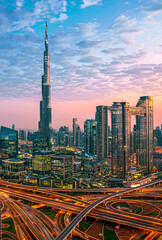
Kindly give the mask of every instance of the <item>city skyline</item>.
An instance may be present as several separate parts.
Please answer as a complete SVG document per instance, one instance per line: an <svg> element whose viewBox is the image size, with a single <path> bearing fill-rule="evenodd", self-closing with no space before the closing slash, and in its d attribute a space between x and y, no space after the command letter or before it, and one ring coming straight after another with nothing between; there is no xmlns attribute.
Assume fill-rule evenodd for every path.
<svg viewBox="0 0 162 240"><path fill-rule="evenodd" d="M2 63L0 84L1 88L0 95L0 108L3 113L0 124L10 127L12 123L16 123L16 128L37 129L37 123L39 119L39 101L41 93L42 58L45 20L47 14L49 26L49 35L51 62L51 76L53 120L52 124L53 128L58 128L63 125L67 125L72 129L72 118L78 118L78 123L83 129L83 122L89 117L94 118L96 105L110 105L112 102L126 100L134 106L140 96L153 96L154 100L155 118L154 126L161 124L162 108L161 81L161 47L162 31L160 27L161 23L162 5L159 1L139 1L135 4L130 1L115 1L111 4L104 0L85 0L76 2L63 0L59 1L28 1L28 3L20 0L12 3L2 3L1 16L2 19L1 32L2 37L0 41L1 47L1 63Z"/></svg>

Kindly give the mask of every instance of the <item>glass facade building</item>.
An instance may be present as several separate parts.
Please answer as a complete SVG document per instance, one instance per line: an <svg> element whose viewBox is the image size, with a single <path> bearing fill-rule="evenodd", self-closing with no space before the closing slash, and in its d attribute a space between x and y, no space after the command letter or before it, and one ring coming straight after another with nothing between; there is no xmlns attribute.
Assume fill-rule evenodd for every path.
<svg viewBox="0 0 162 240"><path fill-rule="evenodd" d="M96 112L97 130L97 159L99 160L106 159L108 156L108 111L107 106L103 106L101 105L96 107Z"/></svg>
<svg viewBox="0 0 162 240"><path fill-rule="evenodd" d="M0 157L1 159L6 158L16 158L18 154L18 131L13 129L2 126L1 125L0 138Z"/></svg>
<svg viewBox="0 0 162 240"><path fill-rule="evenodd" d="M43 176L50 175L51 169L51 158L53 154L53 152L49 151L42 151L35 153L32 159L32 170L33 174L37 174L39 176Z"/></svg>
<svg viewBox="0 0 162 240"><path fill-rule="evenodd" d="M25 161L15 158L11 158L13 159L8 159L2 160L2 172L7 173L5 174L19 175L23 175L25 172Z"/></svg>
<svg viewBox="0 0 162 240"><path fill-rule="evenodd" d="M148 175L151 173L153 166L153 98L148 96L142 96L139 100L136 107L132 107L126 102L114 102L112 106L107 108L111 111L112 145L111 143L112 151L112 173L118 177L125 178L129 175L130 171L131 159L130 161L132 145L136 152L136 166L137 170L142 172L144 174ZM134 128L133 143L131 141L131 118L132 114L136 116L136 127Z"/></svg>
<svg viewBox="0 0 162 240"><path fill-rule="evenodd" d="M153 168L153 98L148 96L143 96L142 98L141 96L136 106L143 109L143 111L141 111L141 113L136 116L136 129L137 147L137 151L136 149L137 157L136 166L138 170L140 170L144 172L148 175L150 174Z"/></svg>
<svg viewBox="0 0 162 240"><path fill-rule="evenodd" d="M90 155L96 155L96 121L94 119L88 118L84 123L84 148L86 153Z"/></svg>
<svg viewBox="0 0 162 240"><path fill-rule="evenodd" d="M68 178L71 178L73 175L73 156L63 155L61 156L52 156L51 159L51 175L53 176L54 180L60 180L60 181L64 180Z"/></svg>
<svg viewBox="0 0 162 240"><path fill-rule="evenodd" d="M122 107L120 103L121 102L114 102L111 108L111 122L112 140L112 173L119 176L122 175L123 168L122 157Z"/></svg>
<svg viewBox="0 0 162 240"><path fill-rule="evenodd" d="M33 135L33 155L34 155L38 152L42 150L47 151L45 150L49 150L49 146L47 137L45 137L42 133L38 132L34 132Z"/></svg>

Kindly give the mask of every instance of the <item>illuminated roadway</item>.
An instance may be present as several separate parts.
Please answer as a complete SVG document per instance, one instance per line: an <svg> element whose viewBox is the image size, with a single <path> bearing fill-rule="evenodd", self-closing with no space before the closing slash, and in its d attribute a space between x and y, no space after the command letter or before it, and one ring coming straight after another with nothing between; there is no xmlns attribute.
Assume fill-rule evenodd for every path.
<svg viewBox="0 0 162 240"><path fill-rule="evenodd" d="M129 213L119 213L117 214L111 209L108 210L102 207L97 207L94 211L93 208L97 206L101 203L116 196L120 196L124 194L129 193L136 190L141 189L144 191L147 190L147 195L153 190L144 188L153 185L159 182L160 184L160 181L150 183L137 188L126 189L123 191L109 195L107 195L91 204L73 197L51 191L51 189L42 189L43 195L40 195L41 189L36 187L34 191L32 186L20 185L8 182L0 181L0 187L1 191L8 195L29 200L30 201L44 204L53 208L62 209L66 211L75 213L79 213L75 219L68 225L67 228L71 225L71 223L75 222L75 226L70 228L72 229L66 234L70 235L69 234L88 212L88 216L96 218L114 222L125 225L137 227L143 229L148 229L154 231L162 232L162 224L161 220L145 216L138 216L140 215L135 216ZM40 231L37 232L37 239L41 239L41 235L45 237L43 239L48 239L54 238L49 238L49 233L46 229L42 234L42 228L35 218L32 217L28 206L24 207L24 210L21 205L19 208L19 214L23 219L22 214L23 216L24 212L27 217L26 220L24 216L24 221L28 221L28 219L37 223L37 227L39 225ZM44 194L49 195L56 198L56 196L65 199L65 198L76 202L77 204L70 203L65 201L57 201L44 195ZM50 225L50 228L53 228L56 235L60 232L55 225ZM161 192L161 188L157 188L158 194L154 194L157 196L162 197ZM82 212L84 216L78 221L75 220ZM32 232L38 231L32 227L34 226L28 225ZM59 237L59 234L58 239L62 240L66 238ZM19 223L21 229L22 227L21 220ZM25 231L24 233L20 233L21 236L25 235ZM26 191L30 190L28 193L21 190L22 189ZM43 216L41 214L40 218L44 220ZM46 218L46 224L49 225L49 223ZM31 191L35 192L35 194L29 192ZM140 193L145 195L145 192ZM155 225L152 224L154 220ZM13 205L15 206L15 202ZM65 228L62 232L64 232ZM19 239L23 239L22 237ZM39 195L37 193L38 191Z"/></svg>
<svg viewBox="0 0 162 240"><path fill-rule="evenodd" d="M134 215L132 219L132 214L129 214L129 218L124 216L126 215L122 213L117 215L112 210L107 213L106 208L102 209L97 207L98 211L94 210L87 215L97 218L109 221L117 222L120 224L122 220L122 223L127 225L134 226L145 229L146 227L145 228L146 224L149 230L153 229L152 224L152 218L148 217L135 216ZM13 190L11 193L10 189L4 190L0 190L3 191L12 196L16 196L17 197L26 199L33 202L42 203L46 202L46 205L52 207L62 209L76 213L78 213L82 211L84 206L80 206L69 203L58 201L34 194L29 194L21 192L17 192ZM159 229L160 232L160 230L157 225L157 230ZM156 221L159 222L158 218ZM131 189L132 191L135 189ZM102 210L102 214L101 211L101 209ZM117 193L120 194L122 193ZM159 224L161 223L160 221Z"/></svg>
<svg viewBox="0 0 162 240"><path fill-rule="evenodd" d="M145 184L141 186L133 188L133 189L131 188L123 191L117 192L119 193L114 193L108 196L102 197L104 198L99 199L92 203L80 212L70 223L55 239L56 240L63 240L67 238L68 236L79 223L90 211L100 204L106 201L107 200L111 199L117 196L119 196L123 194L132 192L132 191L140 189L144 187L148 187L156 183L160 183L162 181L158 181L149 183ZM161 222L161 227L162 227L162 223ZM153 229L155 230L156 229L157 231L157 228ZM162 231L162 229L161 228L161 233Z"/></svg>
<svg viewBox="0 0 162 240"><path fill-rule="evenodd" d="M100 219L108 221L118 222L120 224L122 220L122 223L127 225L134 226L145 229L146 227L151 230L153 229L152 224L152 218L148 217L137 216L133 216L133 219L131 213L129 213L129 216L122 213L116 215L113 210L111 210L107 211L107 209L99 207L95 210L94 210L88 214L89 216ZM39 203L45 203L46 201L46 206L48 206L59 209L63 209L66 211L70 211L74 213L78 213L82 211L84 208L83 206L77 205L71 203L58 201L51 199L47 199L49 198L41 196L20 192L22 193L12 190L12 193L8 190L4 190L0 189L9 195L25 199L31 201ZM159 228L159 224L162 222L157 219L156 218L157 225L157 231Z"/></svg>

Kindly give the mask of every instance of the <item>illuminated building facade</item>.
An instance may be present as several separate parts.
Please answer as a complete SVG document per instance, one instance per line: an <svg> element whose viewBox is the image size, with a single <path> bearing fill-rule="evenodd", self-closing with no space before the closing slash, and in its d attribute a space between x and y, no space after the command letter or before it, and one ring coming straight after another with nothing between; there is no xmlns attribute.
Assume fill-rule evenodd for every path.
<svg viewBox="0 0 162 240"><path fill-rule="evenodd" d="M69 146L69 128L65 126L61 126L59 129L59 131L57 133L57 140L55 145L62 146L67 147L65 146Z"/></svg>
<svg viewBox="0 0 162 240"><path fill-rule="evenodd" d="M84 149L87 154L92 155L96 155L96 121L94 119L88 118L84 123Z"/></svg>
<svg viewBox="0 0 162 240"><path fill-rule="evenodd" d="M136 116L136 122L137 126L136 130L137 138L137 149L136 154L137 152L137 158L136 165L137 169L142 171L146 173L148 175L150 174L153 168L153 98L148 96L143 96L142 98L141 96L136 106L143 109L141 113Z"/></svg>
<svg viewBox="0 0 162 240"><path fill-rule="evenodd" d="M47 139L42 133L38 132L34 132L33 135L33 155L38 152L42 150L44 150L44 151L48 150L49 147Z"/></svg>
<svg viewBox="0 0 162 240"><path fill-rule="evenodd" d="M81 134L81 130L79 125L77 125L76 130L76 147L79 147L77 148L81 147L81 136L82 138Z"/></svg>
<svg viewBox="0 0 162 240"><path fill-rule="evenodd" d="M1 125L0 138L0 158L16 158L18 154L18 131L14 129L9 128L2 126Z"/></svg>
<svg viewBox="0 0 162 240"><path fill-rule="evenodd" d="M112 106L107 108L111 111L112 142L112 173L118 177L125 178L129 175L130 171L130 160L131 150L130 152L131 146L131 116L134 115L136 116L136 123L135 136L134 140L137 142L133 143L136 149L136 159L137 157L136 166L137 170L141 171L145 174L149 175L151 173L153 165L153 98L148 96L142 96L139 100L136 107L132 107L126 102L114 102Z"/></svg>
<svg viewBox="0 0 162 240"><path fill-rule="evenodd" d="M54 180L60 180L60 181L64 180L73 176L73 156L65 155L62 155L58 156L52 156L51 159L51 175L53 176Z"/></svg>
<svg viewBox="0 0 162 240"><path fill-rule="evenodd" d="M33 174L35 174L39 176L43 176L50 175L51 169L51 158L53 154L53 152L49 151L40 151L36 153L35 154L32 159L32 170Z"/></svg>
<svg viewBox="0 0 162 240"><path fill-rule="evenodd" d="M50 76L50 61L48 49L48 30L47 23L46 21L45 40L44 61L44 73L42 77L42 99L40 102L40 113L39 130L41 134L42 134L47 138L48 146L51 147L52 137L52 128L51 121L52 123L51 112L52 112L51 105L51 95Z"/></svg>
<svg viewBox="0 0 162 240"><path fill-rule="evenodd" d="M77 118L73 118L73 145L75 148L76 144L76 130L78 125L77 122Z"/></svg>
<svg viewBox="0 0 162 240"><path fill-rule="evenodd" d="M108 156L108 113L107 106L103 106L101 105L96 107L96 112L97 130L97 159L99 160L106 159Z"/></svg>
<svg viewBox="0 0 162 240"><path fill-rule="evenodd" d="M161 126L161 130L159 126L155 127L157 128L153 130L153 135L154 141L153 139L154 146L162 146L162 124Z"/></svg>
<svg viewBox="0 0 162 240"><path fill-rule="evenodd" d="M8 159L2 160L2 172L7 173L5 174L19 175L23 175L25 172L25 161L15 158L11 158L13 159Z"/></svg>
<svg viewBox="0 0 162 240"><path fill-rule="evenodd" d="M120 103L121 102L114 102L111 108L110 107L111 113L111 119L112 143L112 173L119 176L120 174L119 175L120 171L122 175L123 165L123 164L121 160L122 158L122 107Z"/></svg>

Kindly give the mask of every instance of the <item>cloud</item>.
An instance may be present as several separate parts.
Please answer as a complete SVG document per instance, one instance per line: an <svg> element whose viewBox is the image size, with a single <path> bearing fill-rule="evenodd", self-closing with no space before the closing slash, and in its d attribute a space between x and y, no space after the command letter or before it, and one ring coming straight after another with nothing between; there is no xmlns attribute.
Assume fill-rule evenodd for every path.
<svg viewBox="0 0 162 240"><path fill-rule="evenodd" d="M83 40L79 42L77 44L75 44L81 48L92 48L96 47L102 43L102 41L93 41L87 40Z"/></svg>
<svg viewBox="0 0 162 240"><path fill-rule="evenodd" d="M1 35L0 44L1 53L0 57L1 63L0 95L1 99L5 98L26 99L33 99L37 101L41 100L41 76L43 72L44 35L36 27L36 32L34 25L36 24L42 29L42 22L45 17L47 10L50 22L63 21L61 30L57 25L49 24L50 71L52 92L52 98L54 102L60 102L68 100L76 101L85 100L86 96L90 101L94 99L109 96L113 98L118 95L123 96L138 94L144 94L145 90L149 94L160 94L162 74L162 67L159 59L156 59L156 54L159 49L156 49L156 45L159 47L161 43L157 38L156 29L153 35L151 31L153 25L150 23L145 24L141 19L133 18L128 14L127 16L122 14L114 20L111 20L112 24L109 28L104 27L98 23L96 19L92 19L87 22L81 22L75 18L75 24L68 25L63 22L71 12L66 11L72 6L69 4L67 9L66 1L61 0L49 1L41 0L33 3L33 8L24 11L23 8L12 11L10 17L2 11L0 13L0 19L2 19L2 23L0 27L6 33ZM143 34L146 26L150 36ZM3 16L7 16L4 22ZM69 22L74 22L72 18ZM56 6L51 4L55 2Z"/></svg>
<svg viewBox="0 0 162 240"><path fill-rule="evenodd" d="M50 8L54 13L54 14L58 14L62 12L66 12L67 11L66 6L67 8L67 1L65 0L47 0L48 4L49 4ZM47 1L42 1L45 2Z"/></svg>
<svg viewBox="0 0 162 240"><path fill-rule="evenodd" d="M57 19L56 17L50 18L50 22L52 23L57 22L57 21L62 22L68 19L68 17L65 13L61 13L59 17Z"/></svg>
<svg viewBox="0 0 162 240"><path fill-rule="evenodd" d="M145 32L145 28L138 22L136 18L130 18L124 15L120 15L122 16L117 17L111 27L111 31L114 35L118 36L119 40L125 44L128 45L135 45L135 37L137 34L141 34Z"/></svg>
<svg viewBox="0 0 162 240"><path fill-rule="evenodd" d="M90 63L99 62L101 59L97 57L93 56L86 56L82 58L80 58L78 62L86 63Z"/></svg>
<svg viewBox="0 0 162 240"><path fill-rule="evenodd" d="M124 51L124 48L108 48L110 49L105 49L101 50L102 53L109 54L117 54Z"/></svg>
<svg viewBox="0 0 162 240"><path fill-rule="evenodd" d="M161 2L156 0L151 0L153 1L150 1L147 3L143 5L143 9L146 11L151 12L157 12L162 10L162 3Z"/></svg>
<svg viewBox="0 0 162 240"><path fill-rule="evenodd" d="M20 8L23 6L24 2L24 0L17 0L16 3L17 7L21 7Z"/></svg>
<svg viewBox="0 0 162 240"><path fill-rule="evenodd" d="M97 22L88 22L86 23L79 23L74 25L70 25L69 28L76 31L74 32L79 36L85 37L89 37L96 36L97 31L99 26Z"/></svg>
<svg viewBox="0 0 162 240"><path fill-rule="evenodd" d="M122 30L128 29L133 26L131 25L134 23L134 19L133 22L131 19L131 21L124 15L122 15L118 17L115 19L115 21L112 26L112 29L119 30L117 31Z"/></svg>
<svg viewBox="0 0 162 240"><path fill-rule="evenodd" d="M81 8L85 8L93 5L97 5L101 3L103 1L101 0L83 0L83 2L80 6Z"/></svg>
<svg viewBox="0 0 162 240"><path fill-rule="evenodd" d="M23 8L24 0L17 0L16 2L17 8L13 8L10 10L10 14L8 14L4 7L3 11L1 8L0 15L0 21L2 17L1 25L3 24L3 26L5 30L5 32L12 32L21 30L34 31L32 27L37 23L42 22L42 20L46 18L46 16L52 19L53 18L53 22L60 21L60 22L65 21L68 17L66 13L67 11L66 7L67 5L67 1L65 0L48 0L32 1L31 8Z"/></svg>

